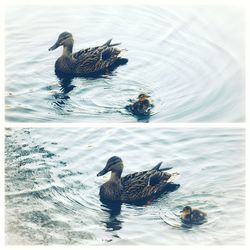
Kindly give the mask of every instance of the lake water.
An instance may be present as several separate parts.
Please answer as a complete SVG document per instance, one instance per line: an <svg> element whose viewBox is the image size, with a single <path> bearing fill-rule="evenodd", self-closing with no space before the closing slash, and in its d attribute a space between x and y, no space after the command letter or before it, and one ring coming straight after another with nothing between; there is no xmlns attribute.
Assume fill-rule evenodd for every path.
<svg viewBox="0 0 250 250"><path fill-rule="evenodd" d="M238 7L208 6L124 6L120 5L98 6L58 6L14 6L6 9L6 120L12 122L137 122L137 118L130 115L124 108L129 100L137 97L139 93L145 92L151 95L155 105L149 122L241 122L245 120L244 101L244 11ZM111 37L115 43L122 42L121 47L128 49L128 64L118 68L110 75L96 79L76 78L71 81L61 81L54 75L54 62L60 56L62 49L51 52L47 51L55 42L59 34L64 31L68 31L73 34L75 42L74 50L103 44Z"/></svg>
<svg viewBox="0 0 250 250"><path fill-rule="evenodd" d="M245 133L243 129L173 129L155 128L149 129L135 128L50 128L14 129L6 129L6 166L5 170L6 210L6 244L86 244L90 245L129 244L140 244L180 245L199 244L203 245L220 244L243 244L245 237L245 166L244 159L245 143L244 139ZM174 192L162 196L151 204L146 206L136 206L123 204L120 210L111 210L103 205L99 200L99 187L106 179L95 175L105 166L107 159L114 155L118 155L124 160L124 174L151 168L159 162L164 161L163 166L168 166L174 168L168 172L180 172L179 180L174 181L182 186ZM172 224L180 224L178 217L172 218L173 213L177 213L185 205L199 208L208 213L208 223L190 228L175 227L169 225L163 221L175 220Z"/></svg>

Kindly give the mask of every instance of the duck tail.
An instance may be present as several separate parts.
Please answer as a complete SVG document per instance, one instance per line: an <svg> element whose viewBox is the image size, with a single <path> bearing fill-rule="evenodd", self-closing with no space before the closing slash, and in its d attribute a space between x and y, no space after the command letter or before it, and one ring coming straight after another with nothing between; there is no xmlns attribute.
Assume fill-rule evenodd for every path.
<svg viewBox="0 0 250 250"><path fill-rule="evenodd" d="M102 45L104 46L110 46L110 44L112 40L112 38L110 39L106 42Z"/></svg>
<svg viewBox="0 0 250 250"><path fill-rule="evenodd" d="M128 50L126 49L119 49L119 53L118 57L122 57L122 56L126 55Z"/></svg>
<svg viewBox="0 0 250 250"><path fill-rule="evenodd" d="M152 168L152 170L159 170L161 165L162 165L163 162L159 162L157 165Z"/></svg>
<svg viewBox="0 0 250 250"><path fill-rule="evenodd" d="M168 167L160 169L160 171L164 171L172 169L172 167Z"/></svg>
<svg viewBox="0 0 250 250"><path fill-rule="evenodd" d="M122 43L117 43L111 44L112 38L110 39L105 43L102 45L105 46L112 47L120 45Z"/></svg>
<svg viewBox="0 0 250 250"><path fill-rule="evenodd" d="M112 47L117 46L122 44L120 43L115 43L113 44L109 44L109 47Z"/></svg>
<svg viewBox="0 0 250 250"><path fill-rule="evenodd" d="M160 168L163 162L159 162L156 166L151 169L153 170L164 171L172 169L172 167L161 168L160 170Z"/></svg>

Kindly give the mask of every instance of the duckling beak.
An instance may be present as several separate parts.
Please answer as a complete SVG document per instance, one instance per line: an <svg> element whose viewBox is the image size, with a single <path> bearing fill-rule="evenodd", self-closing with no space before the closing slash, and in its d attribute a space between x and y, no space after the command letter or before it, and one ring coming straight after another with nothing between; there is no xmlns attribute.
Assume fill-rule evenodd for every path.
<svg viewBox="0 0 250 250"><path fill-rule="evenodd" d="M60 45L57 41L53 46L48 49L50 51L52 51L59 47Z"/></svg>

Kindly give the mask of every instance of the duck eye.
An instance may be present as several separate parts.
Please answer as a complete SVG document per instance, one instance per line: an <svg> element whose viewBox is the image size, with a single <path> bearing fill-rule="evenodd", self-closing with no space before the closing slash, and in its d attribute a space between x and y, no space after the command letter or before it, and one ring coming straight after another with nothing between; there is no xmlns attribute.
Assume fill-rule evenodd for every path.
<svg viewBox="0 0 250 250"><path fill-rule="evenodd" d="M67 37L63 37L61 40L61 42L67 39Z"/></svg>
<svg viewBox="0 0 250 250"><path fill-rule="evenodd" d="M59 38L60 43L61 42L69 38L70 36L67 35L67 36Z"/></svg>

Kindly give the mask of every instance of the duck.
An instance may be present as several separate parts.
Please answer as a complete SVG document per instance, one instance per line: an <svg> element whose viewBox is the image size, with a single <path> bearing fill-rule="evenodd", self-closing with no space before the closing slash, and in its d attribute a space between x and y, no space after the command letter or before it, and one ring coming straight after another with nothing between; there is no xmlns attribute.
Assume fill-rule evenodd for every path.
<svg viewBox="0 0 250 250"><path fill-rule="evenodd" d="M101 185L99 193L101 201L106 202L117 202L135 204L139 205L141 204L145 204L149 201L152 201L156 198L162 193L175 191L180 185L172 182L180 173L171 173L163 172L172 168L160 168L162 162L159 163L154 167L152 169L140 172L137 172L121 177L123 170L123 162L121 158L117 156L112 156L107 162L105 167L96 176L102 176L111 171L110 179L108 181Z"/></svg>
<svg viewBox="0 0 250 250"><path fill-rule="evenodd" d="M181 221L186 225L191 225L196 224L194 225L199 225L205 222L207 217L207 214L204 212L198 209L194 209L189 206L185 206L182 210L180 216Z"/></svg>
<svg viewBox="0 0 250 250"><path fill-rule="evenodd" d="M105 43L103 45L89 48L83 49L77 52L73 53L73 48L74 42L72 34L68 32L62 32L59 36L56 42L53 46L49 48L49 51L52 51L56 49L61 46L63 46L63 52L61 56L56 60L55 65L55 72L60 76L89 76L102 74L109 70L112 70L116 67L120 65L128 63L128 58L122 58L121 55L127 49L119 49L115 47L122 43L115 43L111 44L112 39L110 39Z"/></svg>
<svg viewBox="0 0 250 250"><path fill-rule="evenodd" d="M143 93L142 93L136 98L139 99L132 104L128 105L125 107L128 111L137 116L149 116L151 111L151 107L152 109L154 106L149 98L150 98L150 95Z"/></svg>

